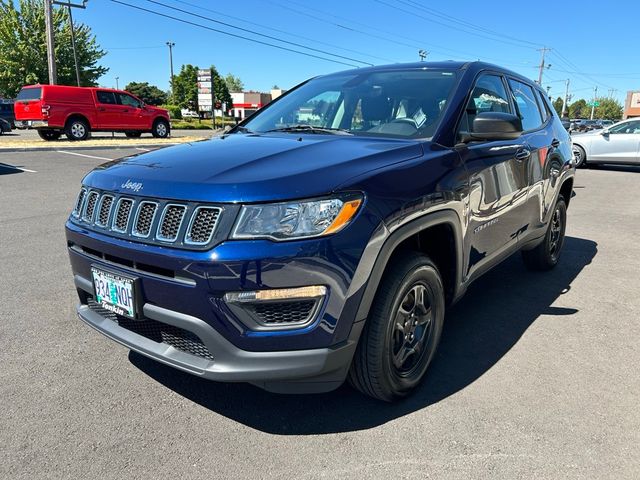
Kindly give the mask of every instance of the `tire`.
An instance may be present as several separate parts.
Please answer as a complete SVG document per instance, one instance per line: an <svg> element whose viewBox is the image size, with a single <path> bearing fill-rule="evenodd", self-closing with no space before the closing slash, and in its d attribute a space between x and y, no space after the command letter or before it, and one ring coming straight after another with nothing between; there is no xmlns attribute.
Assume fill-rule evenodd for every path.
<svg viewBox="0 0 640 480"><path fill-rule="evenodd" d="M530 250L524 250L521 252L525 265L529 270L536 271L547 271L553 269L559 261L565 237L566 225L566 215L567 209L565 199L561 196L557 199L543 242L536 247Z"/></svg>
<svg viewBox="0 0 640 480"><path fill-rule="evenodd" d="M46 141L54 141L59 139L61 135L61 132L49 130L38 130L38 134L40 138Z"/></svg>
<svg viewBox="0 0 640 480"><path fill-rule="evenodd" d="M585 167L586 165L586 153L584 149L584 148L579 145L573 145L573 153L575 161L576 167Z"/></svg>
<svg viewBox="0 0 640 480"><path fill-rule="evenodd" d="M129 138L140 138L142 133L143 132L135 131L131 131L129 132L125 132L126 137Z"/></svg>
<svg viewBox="0 0 640 480"><path fill-rule="evenodd" d="M444 320L445 298L441 276L437 268L429 258L417 252L412 252L396 259L383 277L353 359L348 378L350 384L364 394L377 399L390 402L405 397L421 382L434 355L440 339ZM418 300L421 293L423 301Z"/></svg>
<svg viewBox="0 0 640 480"><path fill-rule="evenodd" d="M166 120L160 119L155 121L153 125L152 132L153 137L158 138L168 138L170 131L170 125Z"/></svg>
<svg viewBox="0 0 640 480"><path fill-rule="evenodd" d="M65 134L67 138L71 141L80 141L88 139L90 134L90 128L88 124L84 119L79 118L75 118L68 121L65 127Z"/></svg>

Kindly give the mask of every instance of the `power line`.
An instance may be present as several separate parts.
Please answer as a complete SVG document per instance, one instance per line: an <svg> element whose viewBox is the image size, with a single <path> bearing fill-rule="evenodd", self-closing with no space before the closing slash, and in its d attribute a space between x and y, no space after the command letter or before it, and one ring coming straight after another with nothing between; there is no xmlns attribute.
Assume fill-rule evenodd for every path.
<svg viewBox="0 0 640 480"><path fill-rule="evenodd" d="M395 10L399 10L406 13L443 26L464 32L465 33L473 35L490 40L522 48L533 48L531 47L526 47L520 44L513 42L490 37L484 34L471 31L442 22L425 16L418 13L401 8L396 5L387 2L383 0L373 0L376 2L387 6ZM396 0L406 5L408 5L402 0ZM413 7L416 10L420 11L420 9Z"/></svg>
<svg viewBox="0 0 640 480"><path fill-rule="evenodd" d="M430 7L428 7L419 2L412 0L397 0L404 4L408 5L442 19L446 21L460 25L466 28L470 28L476 30L498 37L501 37L508 40L522 43L534 47L539 47L543 45L514 37L492 30L480 25L460 19Z"/></svg>
<svg viewBox="0 0 640 480"><path fill-rule="evenodd" d="M326 55L334 56L334 57L359 63L369 66L373 66L373 64L368 62L318 49L306 46L300 43L292 42L270 35L264 34L228 23L224 22L202 15L185 10L174 6L168 5L162 2L154 0L147 0L147 2L154 4L176 11L198 18L203 19L208 21L244 32L297 47L320 53Z"/></svg>
<svg viewBox="0 0 640 480"><path fill-rule="evenodd" d="M298 38L341 50L389 62L395 62L395 59L391 59L352 49L319 40L290 32L251 21L208 8L182 0L174 0L174 2L183 4L227 18L235 20L267 30L287 35L291 37Z"/></svg>
<svg viewBox="0 0 640 480"><path fill-rule="evenodd" d="M245 37L240 35L213 28L208 26L197 23L170 15L127 3L120 0L111 0L111 2L119 4L138 10L142 11L190 25L195 26L231 37L236 38L255 43L306 56L353 67L358 68L358 65L320 56L306 52L304 52L263 41Z"/></svg>

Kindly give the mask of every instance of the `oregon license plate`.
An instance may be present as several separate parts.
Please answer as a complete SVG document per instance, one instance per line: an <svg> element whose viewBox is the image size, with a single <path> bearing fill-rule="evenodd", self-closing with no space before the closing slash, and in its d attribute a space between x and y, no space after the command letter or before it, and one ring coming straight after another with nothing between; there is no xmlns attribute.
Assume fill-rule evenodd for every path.
<svg viewBox="0 0 640 480"><path fill-rule="evenodd" d="M95 301L104 308L117 314L131 318L136 318L136 305L135 298L134 279L117 274L105 271L95 267L91 268L93 280L95 296Z"/></svg>

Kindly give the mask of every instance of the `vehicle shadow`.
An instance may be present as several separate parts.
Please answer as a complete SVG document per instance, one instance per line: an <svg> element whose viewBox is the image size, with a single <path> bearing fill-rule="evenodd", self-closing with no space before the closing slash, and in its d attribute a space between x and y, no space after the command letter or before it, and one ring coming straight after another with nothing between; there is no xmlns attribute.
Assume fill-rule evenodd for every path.
<svg viewBox="0 0 640 480"><path fill-rule="evenodd" d="M590 165L587 165L587 168L594 170L600 170L622 172L633 172L637 173L640 172L640 165L626 165L604 164L594 164Z"/></svg>
<svg viewBox="0 0 640 480"><path fill-rule="evenodd" d="M562 316L576 313L579 309L552 307L552 303L571 288L571 283L592 260L597 253L597 244L591 240L567 237L559 265L552 272L538 273L525 271L519 255L515 255L477 281L469 290L464 298L448 312L439 350L422 385L408 398L394 404L379 402L364 396L345 385L333 392L319 395L288 396L269 393L247 384L227 384L212 382L176 370L133 352L129 356L130 361L143 372L177 393L214 412L261 431L280 435L323 434L368 429L429 406L459 391L479 378L503 357L516 343L531 324L542 314Z"/></svg>
<svg viewBox="0 0 640 480"><path fill-rule="evenodd" d="M13 166L0 163L0 176L3 175L7 175L25 173L20 169Z"/></svg>

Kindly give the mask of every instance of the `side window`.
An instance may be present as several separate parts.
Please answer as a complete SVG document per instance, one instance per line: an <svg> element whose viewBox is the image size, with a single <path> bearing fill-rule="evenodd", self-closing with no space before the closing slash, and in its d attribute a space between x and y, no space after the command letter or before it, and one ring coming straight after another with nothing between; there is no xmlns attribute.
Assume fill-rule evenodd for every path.
<svg viewBox="0 0 640 480"><path fill-rule="evenodd" d="M541 126L543 122L541 114L534 93L533 88L525 84L515 80L509 79L509 84L511 88L515 102L517 106L522 123L524 131L533 130Z"/></svg>
<svg viewBox="0 0 640 480"><path fill-rule="evenodd" d="M120 99L120 103L125 106L130 106L136 108L140 108L141 104L138 100L131 96L126 94L120 93L118 93L119 99Z"/></svg>
<svg viewBox="0 0 640 480"><path fill-rule="evenodd" d="M500 76L487 74L480 77L477 81L472 93L461 122L460 127L460 131L473 132L473 121L478 113L489 112L494 112L513 113L504 84Z"/></svg>
<svg viewBox="0 0 640 480"><path fill-rule="evenodd" d="M609 129L609 133L614 134L635 134L640 133L640 121L629 121L631 122L626 122L615 126Z"/></svg>
<svg viewBox="0 0 640 480"><path fill-rule="evenodd" d="M543 122L545 122L552 114L549 108L548 102L545 101L545 94L541 93L540 91L536 89L535 93L542 116Z"/></svg>
<svg viewBox="0 0 640 480"><path fill-rule="evenodd" d="M117 104L114 93L113 92L101 91L97 91L97 99L99 103L104 104L109 104L113 105Z"/></svg>

